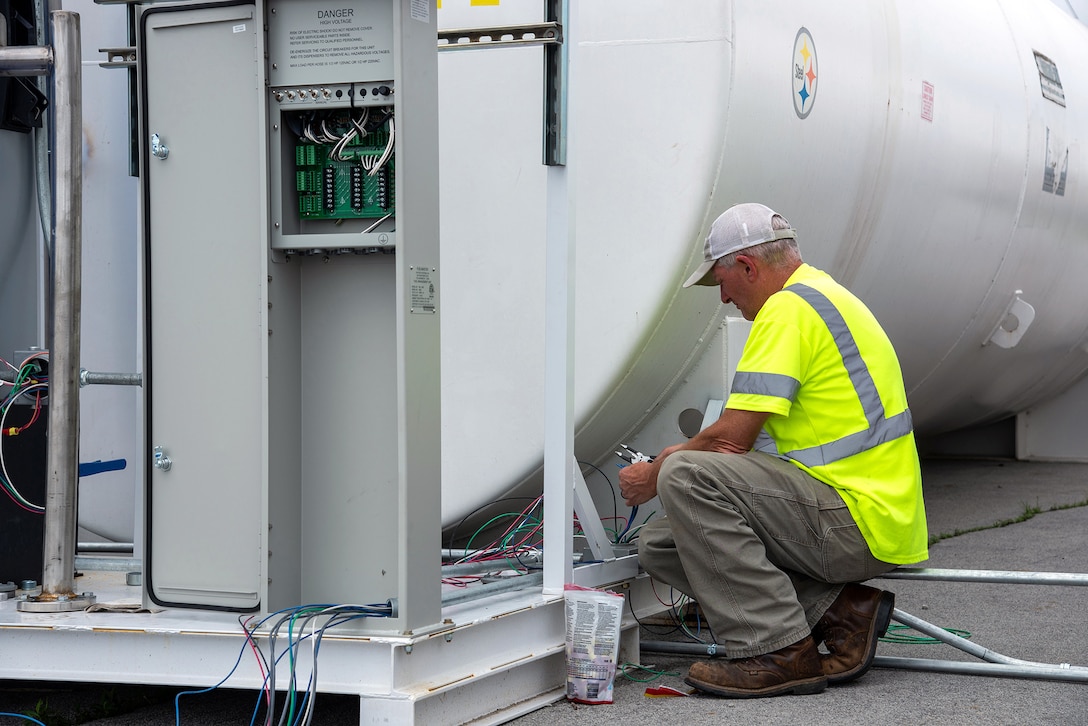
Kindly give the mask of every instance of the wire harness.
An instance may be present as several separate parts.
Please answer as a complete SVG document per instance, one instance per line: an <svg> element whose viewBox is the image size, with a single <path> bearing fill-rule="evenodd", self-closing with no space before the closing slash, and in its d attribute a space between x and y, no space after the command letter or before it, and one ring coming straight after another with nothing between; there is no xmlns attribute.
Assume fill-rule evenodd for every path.
<svg viewBox="0 0 1088 726"><path fill-rule="evenodd" d="M36 424L45 425L40 416L44 399L48 396L48 378L40 362L45 358L45 354L36 354L16 366L0 357L0 363L16 373L13 382L0 381L0 391L7 391L0 405L0 484L6 495L22 510L36 514L44 514L45 506L30 502L19 490L9 473L4 455L4 442L7 438L17 436ZM19 426L8 426L8 420L12 409L18 400L24 397L28 399L33 398L33 407L29 420Z"/></svg>

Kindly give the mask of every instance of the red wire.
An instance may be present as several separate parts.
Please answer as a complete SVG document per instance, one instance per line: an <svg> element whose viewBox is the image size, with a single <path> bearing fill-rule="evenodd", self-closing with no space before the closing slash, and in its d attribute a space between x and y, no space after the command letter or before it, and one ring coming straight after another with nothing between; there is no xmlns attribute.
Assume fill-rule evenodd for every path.
<svg viewBox="0 0 1088 726"><path fill-rule="evenodd" d="M664 602L658 594L656 590L656 587L653 579L651 577L651 586L655 596L659 602L669 608L675 607L679 601L679 599L670 603Z"/></svg>
<svg viewBox="0 0 1088 726"><path fill-rule="evenodd" d="M33 414L29 421L21 427L18 428L17 433L21 433L35 423L38 419L40 414L41 408L40 403L41 393L39 390L35 395L35 406Z"/></svg>
<svg viewBox="0 0 1088 726"><path fill-rule="evenodd" d="M514 518L506 530L498 537L485 547L479 548L478 552L488 552L496 549L505 552L509 548L500 548L499 543L511 532L515 529L524 518L528 516L531 511L535 509L544 496L542 495L538 497L521 512L519 517ZM470 556L463 558L462 562L486 561L492 557L485 555L483 556ZM499 553L498 558L500 559L504 556Z"/></svg>
<svg viewBox="0 0 1088 726"><path fill-rule="evenodd" d="M10 491L5 487L0 487L4 492L17 506L26 511L31 513L40 515L44 514L44 510L39 510L28 507L16 499Z"/></svg>
<svg viewBox="0 0 1088 726"><path fill-rule="evenodd" d="M265 692L266 702L271 708L271 699L270 692L271 684L268 683L268 678L263 665L258 648L247 626L254 616L251 616L243 622L243 629L253 652L258 665L259 670L262 676L262 680L265 685L262 690Z"/></svg>

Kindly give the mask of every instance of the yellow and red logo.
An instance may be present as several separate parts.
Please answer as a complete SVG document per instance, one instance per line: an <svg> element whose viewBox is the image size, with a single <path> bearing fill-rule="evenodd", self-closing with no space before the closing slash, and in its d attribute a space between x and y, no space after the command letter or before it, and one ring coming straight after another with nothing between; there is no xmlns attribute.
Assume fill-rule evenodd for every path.
<svg viewBox="0 0 1088 726"><path fill-rule="evenodd" d="M792 76L793 102L794 108L799 118L804 119L809 115L814 103L816 92L818 68L815 45L811 34L805 27L801 27L798 32L794 43Z"/></svg>

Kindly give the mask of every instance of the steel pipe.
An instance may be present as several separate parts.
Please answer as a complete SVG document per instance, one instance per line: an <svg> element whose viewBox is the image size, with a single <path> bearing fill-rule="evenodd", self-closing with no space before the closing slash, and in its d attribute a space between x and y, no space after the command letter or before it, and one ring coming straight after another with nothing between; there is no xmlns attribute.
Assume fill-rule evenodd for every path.
<svg viewBox="0 0 1088 726"><path fill-rule="evenodd" d="M717 656L719 646L715 643L698 643L667 641L640 641L640 651L672 654L689 655L695 657L712 657Z"/></svg>
<svg viewBox="0 0 1088 726"><path fill-rule="evenodd" d="M54 62L53 51L51 47L27 46L0 47L0 77L21 76L42 76L48 74Z"/></svg>
<svg viewBox="0 0 1088 726"><path fill-rule="evenodd" d="M971 570L928 568L899 568L879 576L885 579L920 580L959 582L981 582L988 583L1075 586L1088 586L1088 574L1056 572L1033 572L990 570Z"/></svg>
<svg viewBox="0 0 1088 726"><path fill-rule="evenodd" d="M485 562L472 562L447 565L442 565L441 572L443 577L455 577L465 575L471 575L493 571L505 570L509 567L505 562L487 561Z"/></svg>
<svg viewBox="0 0 1088 726"><path fill-rule="evenodd" d="M1088 682L1088 667L1071 665L1067 663L1049 664L1023 660L1004 655L950 633L942 628L896 608L893 612L893 619L921 633L983 660L985 663L876 656L873 664L882 667L980 675L1052 680ZM645 641L641 643L642 651L689 655L695 657L711 657L717 655L718 647L715 643L703 644L666 641Z"/></svg>
<svg viewBox="0 0 1088 726"><path fill-rule="evenodd" d="M111 385L121 385L142 386L142 375L138 373L91 372L86 370L80 370L79 383L81 387L88 385L100 384Z"/></svg>
<svg viewBox="0 0 1088 726"><path fill-rule="evenodd" d="M994 663L982 663L882 656L875 656L873 665L877 667L892 668L960 674L1047 680L1088 682L1088 671L1067 669L1059 667L1019 666Z"/></svg>
<svg viewBox="0 0 1088 726"><path fill-rule="evenodd" d="M142 560L131 557L114 557L91 555L77 555L75 559L76 568L81 571L118 572L142 571Z"/></svg>
<svg viewBox="0 0 1088 726"><path fill-rule="evenodd" d="M52 14L55 55L54 91L56 214L53 262L53 308L50 351L50 382L49 437L47 453L47 481L44 526L43 598L70 597L73 590L76 523L76 499L78 476L79 397L81 298L82 157L82 113L80 20L78 14L68 11L57 11Z"/></svg>
<svg viewBox="0 0 1088 726"><path fill-rule="evenodd" d="M81 369L79 375L79 383L80 387L99 384L110 385L119 385L142 386L142 375L138 373L94 372ZM0 370L0 381L4 381L9 383L14 382L18 375L18 371L6 370Z"/></svg>
<svg viewBox="0 0 1088 726"><path fill-rule="evenodd" d="M444 593L441 600L442 607L478 599L489 596L533 587L538 588L542 585L544 578L543 571L532 574L505 578L500 581L483 585L468 587Z"/></svg>
<svg viewBox="0 0 1088 726"><path fill-rule="evenodd" d="M77 545L77 552L88 553L134 553L134 543L130 542L79 542Z"/></svg>
<svg viewBox="0 0 1088 726"><path fill-rule="evenodd" d="M1056 665L1023 660L1001 654L953 634L940 627L898 609L893 609L893 619L921 633L988 662L1020 667L1039 668L1047 669L1051 668L1070 669L1088 673L1088 668L1080 666L1072 666L1066 663Z"/></svg>

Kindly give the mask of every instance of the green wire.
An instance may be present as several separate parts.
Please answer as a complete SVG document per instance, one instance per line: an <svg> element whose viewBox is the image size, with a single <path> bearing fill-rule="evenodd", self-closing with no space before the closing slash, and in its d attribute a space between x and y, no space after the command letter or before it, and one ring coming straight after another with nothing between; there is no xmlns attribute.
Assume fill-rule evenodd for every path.
<svg viewBox="0 0 1088 726"><path fill-rule="evenodd" d="M942 642L938 639L920 635L910 635L903 632L912 629L908 626L894 623L889 625L887 634L880 639L881 642L903 644L938 644ZM972 635L969 631L950 628L944 628L945 631L968 640Z"/></svg>
<svg viewBox="0 0 1088 726"><path fill-rule="evenodd" d="M655 670L648 667L630 663L625 663L620 666L619 671L621 675L629 680L641 683L647 683L652 682L664 676L671 676L675 677L681 674L677 672ZM651 675L647 678L637 678L633 676L628 672L630 670L642 671Z"/></svg>
<svg viewBox="0 0 1088 726"><path fill-rule="evenodd" d="M465 549L466 551L470 551L473 540L486 528L496 521L504 518L520 516L520 513L505 513L503 514L497 515L489 520L478 528L469 539L466 544Z"/></svg>

